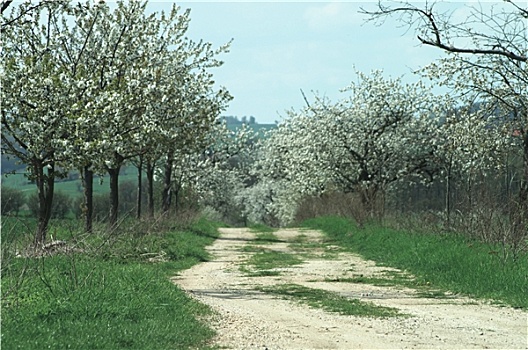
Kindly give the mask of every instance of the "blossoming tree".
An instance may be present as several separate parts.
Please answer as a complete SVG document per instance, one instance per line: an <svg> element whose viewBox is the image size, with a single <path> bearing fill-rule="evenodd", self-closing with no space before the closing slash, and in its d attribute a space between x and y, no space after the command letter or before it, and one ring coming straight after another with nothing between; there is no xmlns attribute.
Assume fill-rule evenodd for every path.
<svg viewBox="0 0 528 350"><path fill-rule="evenodd" d="M378 194L383 194L389 185L412 173L432 177L436 171L430 160L435 146L430 137L437 124L436 118L448 109L448 104L421 84L403 84L400 79L385 79L381 71L374 71L369 75L358 72L358 81L353 83L344 91L350 94L348 98L334 103L320 97L299 112L292 111L285 123L271 133L264 146L263 155L257 164L262 178L275 181L275 193L284 200L277 199L273 205L283 207L278 215L285 221L291 220L297 203L303 196L319 194L330 189L346 193L355 192L359 194L365 210L372 213Z"/></svg>
<svg viewBox="0 0 528 350"><path fill-rule="evenodd" d="M228 50L229 44L213 50L211 43L190 41L186 36L190 11L181 12L175 5L169 13L146 13L146 2L118 1L114 9L104 2L71 3L67 1L46 1L35 7L29 2L13 6L2 7L2 12L13 7L3 31L2 108L2 152L17 157L29 166L31 179L36 180L39 196L39 224L35 239L36 244L44 243L52 203L54 178L71 169L82 169L86 198L86 230L91 230L91 197L93 174L107 172L110 176L110 207L109 220L112 226L116 224L118 203L118 181L120 169L126 160L139 156L170 152L171 147L182 149L195 147L195 143L207 134L211 125L230 98L225 89L214 90L214 83L209 69L223 64L215 56Z"/></svg>
<svg viewBox="0 0 528 350"><path fill-rule="evenodd" d="M496 123L503 128L503 144L511 144L511 137L515 135L518 152L523 160L522 178L518 199L522 211L526 212L528 201L528 71L528 9L525 2L513 0L508 0L498 3L468 4L459 8L448 7L444 4L431 2L420 5L408 2L379 2L377 6L363 8L362 12L368 15L370 20L380 23L388 16L395 16L405 26L414 31L420 44L437 48L445 52L445 57L425 67L422 71L424 76L430 78L440 85L448 87L460 98L470 102L479 101L481 109L486 109L489 116L498 114L503 118ZM463 16L457 15L460 10Z"/></svg>

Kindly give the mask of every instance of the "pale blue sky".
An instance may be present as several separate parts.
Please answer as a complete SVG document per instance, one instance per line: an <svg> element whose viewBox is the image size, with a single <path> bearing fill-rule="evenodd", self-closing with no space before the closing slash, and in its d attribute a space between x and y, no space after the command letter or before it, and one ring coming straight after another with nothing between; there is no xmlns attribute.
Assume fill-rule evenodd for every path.
<svg viewBox="0 0 528 350"><path fill-rule="evenodd" d="M234 97L224 115L254 116L259 123L272 123L287 116L285 110L302 108L305 104L300 89L304 91L309 99L313 98L313 90L334 100L346 96L338 90L347 86L356 78L354 71L368 72L375 69L382 69L388 77L404 76L405 81L414 81L418 78L411 72L443 55L438 50L420 45L412 32L408 32L389 19L381 28L364 21L365 17L357 13L361 6L374 9L376 2L177 2L183 8L191 7L191 22L188 36L195 40L201 39L212 42L216 47L233 39L230 53L222 55L225 65L212 71L218 84L226 87ZM168 8L170 0L150 2L153 8Z"/></svg>

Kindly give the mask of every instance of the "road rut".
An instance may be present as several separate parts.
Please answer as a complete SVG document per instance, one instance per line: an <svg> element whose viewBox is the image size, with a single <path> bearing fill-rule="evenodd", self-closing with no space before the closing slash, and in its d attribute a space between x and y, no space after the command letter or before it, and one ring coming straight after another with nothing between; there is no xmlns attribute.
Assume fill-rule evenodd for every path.
<svg viewBox="0 0 528 350"><path fill-rule="evenodd" d="M280 276L250 277L239 269L252 253L244 251L243 247L250 244L255 247L255 234L247 229L235 228L222 228L220 237L208 248L214 259L210 261L199 264L173 278L174 282L194 298L212 307L217 312L210 321L212 326L217 332L213 345L230 349L460 349L528 349L528 313L507 307L501 307L463 297L433 298L420 297L415 290L403 287L377 286L360 283L327 282L354 276L386 276L387 271L398 272L394 269L379 266L356 255L343 252L321 244L318 249L316 244L309 254L301 255L304 261L301 265L280 269ZM293 282L307 287L332 291L351 298L370 301L377 305L398 308L407 317L375 318L343 315L332 313L280 298L258 291L258 287L274 285ZM279 242L263 244L262 248L287 252L300 252L292 248L299 239L315 244L323 242L323 235L317 231L294 229L286 229L275 232Z"/></svg>

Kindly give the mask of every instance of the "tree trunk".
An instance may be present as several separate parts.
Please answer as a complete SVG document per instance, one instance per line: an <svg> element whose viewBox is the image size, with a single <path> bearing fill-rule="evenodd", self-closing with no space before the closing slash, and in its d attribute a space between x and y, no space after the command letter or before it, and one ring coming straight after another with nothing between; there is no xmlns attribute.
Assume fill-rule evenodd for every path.
<svg viewBox="0 0 528 350"><path fill-rule="evenodd" d="M120 167L116 167L118 168L107 169L110 179L110 199L109 220L109 224L111 228L115 227L117 223L119 204L118 178L119 178Z"/></svg>
<svg viewBox="0 0 528 350"><path fill-rule="evenodd" d="M153 164L149 161L147 163L146 175L147 177L147 195L148 211L148 215L150 218L154 217L154 168Z"/></svg>
<svg viewBox="0 0 528 350"><path fill-rule="evenodd" d="M90 233L93 231L93 172L90 168L90 166L85 166L83 170L83 177L84 197L85 203L84 201L84 206L83 211L85 218L85 232Z"/></svg>
<svg viewBox="0 0 528 350"><path fill-rule="evenodd" d="M162 213L166 213L169 211L172 198L171 187L172 178L173 160L173 151L169 151L167 157L164 170L163 188L162 195Z"/></svg>
<svg viewBox="0 0 528 350"><path fill-rule="evenodd" d="M34 243L35 247L44 244L47 233L49 221L51 217L54 189L54 178L55 174L54 169L54 163L50 164L47 170L47 176L44 172L44 166L41 161L34 162L34 168L36 176L36 182L38 190L39 211L38 212L38 223Z"/></svg>
<svg viewBox="0 0 528 350"><path fill-rule="evenodd" d="M449 230L450 227L451 217L451 164L449 164L447 169L446 178L445 200L446 222L446 226Z"/></svg>
<svg viewBox="0 0 528 350"><path fill-rule="evenodd" d="M137 167L138 171L137 178L137 192L136 213L136 218L139 219L141 218L141 212L142 206L141 208L142 200L142 177L143 159L140 155L139 162L139 163Z"/></svg>
<svg viewBox="0 0 528 350"><path fill-rule="evenodd" d="M115 153L115 157L116 165L112 168L107 167L107 171L109 175L110 179L110 200L109 221L110 228L114 228L117 224L118 213L119 207L119 187L118 183L120 170L123 163L124 159L120 154Z"/></svg>
<svg viewBox="0 0 528 350"><path fill-rule="evenodd" d="M523 178L520 187L519 198L520 206L524 209L526 209L528 202L528 131L523 132Z"/></svg>
<svg viewBox="0 0 528 350"><path fill-rule="evenodd" d="M175 212L178 212L179 208L179 204L180 198L179 198L181 187L180 183L179 182L172 192L174 193L174 200Z"/></svg>

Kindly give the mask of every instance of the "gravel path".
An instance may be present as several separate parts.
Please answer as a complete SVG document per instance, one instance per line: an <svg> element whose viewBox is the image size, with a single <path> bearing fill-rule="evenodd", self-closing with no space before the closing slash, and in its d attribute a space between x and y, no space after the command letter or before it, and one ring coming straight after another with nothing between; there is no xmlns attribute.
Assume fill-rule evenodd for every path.
<svg viewBox="0 0 528 350"><path fill-rule="evenodd" d="M221 236L209 249L215 259L195 266L174 277L173 281L195 298L212 307L217 313L212 321L212 327L218 332L213 344L221 348L236 349L452 349L528 349L528 313L506 307L499 307L466 298L442 298L438 299L419 297L413 289L338 282L325 282L325 280L356 276L382 276L389 268L378 266L355 255L336 251L330 260L322 254L332 251L315 247L309 256L301 255L305 263L293 267L280 269L281 275L272 277L249 277L238 269L252 253L242 251L243 246L250 244L254 247L255 234L246 229L221 229ZM345 296L372 302L379 305L397 308L410 317L374 318L339 315L278 298L257 291L255 287L273 285L293 282L309 287L337 292ZM276 231L279 242L261 246L267 249L293 252L291 242L300 236L314 243L321 242L322 236L319 232L293 229Z"/></svg>

